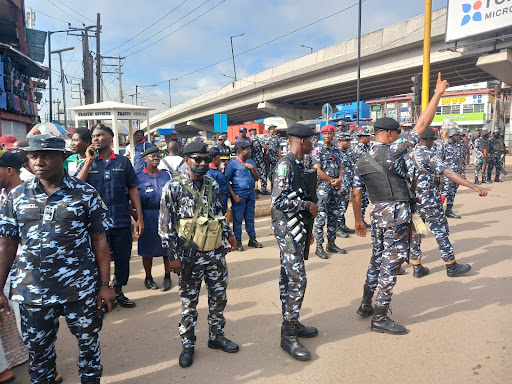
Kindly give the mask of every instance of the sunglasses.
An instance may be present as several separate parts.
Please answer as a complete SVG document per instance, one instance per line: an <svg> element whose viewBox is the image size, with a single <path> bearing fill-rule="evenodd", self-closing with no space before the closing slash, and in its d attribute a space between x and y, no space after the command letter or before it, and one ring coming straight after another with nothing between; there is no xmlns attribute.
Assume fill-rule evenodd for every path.
<svg viewBox="0 0 512 384"><path fill-rule="evenodd" d="M197 156L192 156L188 158L192 159L196 164L201 164L203 161L206 164L208 164L210 161L211 160L209 156L205 157Z"/></svg>

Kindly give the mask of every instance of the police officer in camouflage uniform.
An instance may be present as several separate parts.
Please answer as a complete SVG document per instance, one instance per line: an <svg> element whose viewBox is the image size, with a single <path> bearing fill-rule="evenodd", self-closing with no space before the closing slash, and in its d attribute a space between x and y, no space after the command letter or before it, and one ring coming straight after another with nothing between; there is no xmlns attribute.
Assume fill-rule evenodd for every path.
<svg viewBox="0 0 512 384"><path fill-rule="evenodd" d="M372 331L381 332L397 335L407 333L406 328L395 323L387 315L394 285L401 265L406 259L409 246L408 240L411 216L411 202L412 196L407 184L408 180L404 157L407 151L417 144L420 138L432 121L441 97L448 85L448 81L442 81L439 72L434 96L410 133L399 136L400 127L398 122L385 116L374 123L375 137L369 152L361 157L356 164L353 205L355 219L356 233L360 236L366 236L366 229L361 216L361 202L363 183L366 187L372 204L371 218L373 251L366 277L362 302L357 312L360 316L365 317L374 314L371 324ZM372 306L372 296L376 290L375 310Z"/></svg>
<svg viewBox="0 0 512 384"><path fill-rule="evenodd" d="M319 143L312 151L313 165L317 170L317 174L319 179L319 185L317 189L317 193L319 212L315 220L314 232L317 245L315 254L324 260L329 258L323 247L323 228L327 221L327 234L328 244L326 250L330 252L345 254L346 250L337 247L335 243L338 217L340 213L341 199L343 191L343 175L341 154L339 149L333 142L335 131L334 125L328 124L322 127L321 131L323 142Z"/></svg>
<svg viewBox="0 0 512 384"><path fill-rule="evenodd" d="M297 338L302 337L308 338L316 336L319 332L316 328L303 326L299 321L301 306L304 298L307 282L304 260L304 251L312 241L303 235L297 242L293 239L294 228L304 229L306 217L313 219L318 214L318 206L312 202L308 186L304 176L304 168L301 162L305 154L310 153L313 147L311 140L314 133L308 126L300 124L296 124L287 129L290 146L290 151L278 163L274 176L271 205L272 209L272 228L280 250L281 269L279 283L283 321L281 329L281 347L297 360L309 360L311 356L309 352L300 342ZM294 236L299 236L300 231Z"/></svg>
<svg viewBox="0 0 512 384"><path fill-rule="evenodd" d="M503 166L503 156L505 148L504 141L501 137L499 131L494 131L493 136L489 141L489 150L491 153L491 158L488 164L487 175L487 180L492 181L492 171L495 166L496 169L495 177L494 182L501 182L500 177L501 170Z"/></svg>
<svg viewBox="0 0 512 384"><path fill-rule="evenodd" d="M251 136L249 137L252 141L251 156L256 165L258 173L260 176L261 191L262 195L271 195L267 188L267 179L265 159L266 146L264 143L263 139L258 137L256 133L257 131L254 127L249 130Z"/></svg>
<svg viewBox="0 0 512 384"><path fill-rule="evenodd" d="M439 150L441 159L447 166L449 168L460 175L462 171L462 166L463 160L461 156L460 146L457 144L460 136L458 128L449 128L447 131L447 138ZM455 214L452 210L456 193L458 188L458 184L452 182L445 176L443 176L443 186L442 193L446 200L446 212L445 210L446 217L451 218L459 219L462 217Z"/></svg>
<svg viewBox="0 0 512 384"><path fill-rule="evenodd" d="M276 130L276 125L271 124L268 128L268 133L264 136L263 140L266 147L268 163L268 177L273 183L273 173L278 161L281 157L281 147L280 145L281 141L279 137L275 134Z"/></svg>
<svg viewBox="0 0 512 384"><path fill-rule="evenodd" d="M194 215L202 189L208 191L211 184L213 189L210 205L208 207L208 193L204 193L198 217L209 216L205 209L209 209L212 215L222 215L222 203L218 184L215 180L205 175L209 169L209 157L206 143L192 142L183 150L188 169L188 173L180 175L182 182L177 178L172 179L164 187L162 195L159 219L159 234L162 239L162 244L167 250L170 261L171 272L179 273L179 290L182 306L182 317L179 328L183 348L179 358L179 365L184 368L192 365L195 341L195 328L198 316L197 307L201 285L203 278L208 291L209 313L208 317L209 333L208 347L222 350L229 353L237 352L239 348L237 344L225 338L224 333L225 320L223 312L227 302L226 290L228 281L228 273L225 256L229 249L233 250L236 246L236 242L226 218L223 220L222 245L217 249L207 252L196 252L193 258L190 277L185 280L182 266L185 259L185 248L176 231L176 227L181 219L192 219Z"/></svg>
<svg viewBox="0 0 512 384"><path fill-rule="evenodd" d="M486 168L488 167L488 163L490 159L489 152L489 133L487 129L482 129L480 136L476 138L474 143L475 161L475 184L480 184L479 177L479 172L482 171L482 183L487 183L486 174Z"/></svg>
<svg viewBox="0 0 512 384"><path fill-rule="evenodd" d="M479 187L469 182L448 168L432 149L435 138L435 131L429 127L421 137L419 144L407 155L406 160L407 167L416 200L416 211L424 222L428 223L430 229L436 238L442 258L446 265L448 277L460 276L470 271L471 266L467 264L458 264L455 260L454 251L449 239L449 228L447 219L445 215L435 179L440 175L446 176L452 182L471 188L481 196L486 196L487 189ZM420 278L429 274L429 269L421 265L421 238L420 234L414 234L411 246L411 261L413 265L413 277Z"/></svg>
<svg viewBox="0 0 512 384"><path fill-rule="evenodd" d="M343 180L342 185L343 193L341 194L340 205L340 214L338 218L337 235L340 237L344 238L348 237L348 234L352 234L356 232L346 226L345 215L349 203L354 173L354 165L358 158L351 146L352 136L347 132L342 132L337 134L337 145L340 150L342 166L343 166Z"/></svg>
<svg viewBox="0 0 512 384"><path fill-rule="evenodd" d="M354 163L364 154L369 152L370 147L371 133L368 127L361 127L356 134L358 141L353 147L353 151L357 157ZM369 204L368 193L367 195L366 187L363 190L361 205L362 203L361 211L362 219L364 224L368 229L372 226L365 221L366 210Z"/></svg>
<svg viewBox="0 0 512 384"><path fill-rule="evenodd" d="M55 383L56 373L56 357L54 345L59 327L59 317L64 316L69 329L78 341L79 352L78 367L81 383L100 383L102 371L99 335L103 319L102 302L110 312L115 296L110 284L110 256L105 232L112 224L108 216L107 208L94 188L82 181L68 176L63 167L67 155L64 140L50 135L37 135L30 138L30 145L24 149L35 178L17 187L10 192L0 212L0 286L4 286L11 267L11 300L20 303L21 324L23 340L30 353L29 375L32 383ZM10 314L7 297L0 291L0 309ZM18 244L22 247L21 254L16 255Z"/></svg>

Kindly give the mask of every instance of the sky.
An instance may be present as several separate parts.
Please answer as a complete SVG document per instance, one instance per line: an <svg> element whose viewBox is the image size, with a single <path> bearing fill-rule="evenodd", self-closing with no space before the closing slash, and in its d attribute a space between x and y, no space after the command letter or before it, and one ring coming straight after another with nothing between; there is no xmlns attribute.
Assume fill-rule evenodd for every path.
<svg viewBox="0 0 512 384"><path fill-rule="evenodd" d="M100 12L102 29L100 46L102 56L123 57L122 78L124 102L135 103L135 89L138 85L138 103L153 108L152 116L169 108L169 80L171 79L171 92L172 106L226 85L233 81L234 73L231 50L230 36L242 35L233 39L237 78L242 78L320 49L357 37L358 0L144 0L25 0L26 12L31 8L36 14L35 29L46 31L67 30L69 22L73 28L96 24L96 14ZM362 4L362 35L425 13L424 2L419 0L365 0ZM63 53L63 63L66 80L66 99L67 107L80 105L78 84L83 77L81 38L62 33L52 35L52 51L73 46L74 50ZM104 100L119 101L120 97L117 74L104 74ZM52 77L53 99L62 99L58 55L52 55ZM117 71L117 67L106 64L117 64L117 60L103 59L105 72ZM44 119L48 109L48 94L44 94L40 116ZM448 0L433 0L433 10L445 7ZM90 50L96 51L95 39L90 39Z"/></svg>

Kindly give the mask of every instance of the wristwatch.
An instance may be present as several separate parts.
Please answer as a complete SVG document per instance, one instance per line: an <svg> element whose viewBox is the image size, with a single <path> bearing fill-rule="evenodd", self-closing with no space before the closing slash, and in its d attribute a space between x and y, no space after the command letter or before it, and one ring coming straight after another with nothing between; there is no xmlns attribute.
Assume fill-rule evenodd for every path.
<svg viewBox="0 0 512 384"><path fill-rule="evenodd" d="M106 286L111 287L111 282L109 281L101 281L100 286Z"/></svg>

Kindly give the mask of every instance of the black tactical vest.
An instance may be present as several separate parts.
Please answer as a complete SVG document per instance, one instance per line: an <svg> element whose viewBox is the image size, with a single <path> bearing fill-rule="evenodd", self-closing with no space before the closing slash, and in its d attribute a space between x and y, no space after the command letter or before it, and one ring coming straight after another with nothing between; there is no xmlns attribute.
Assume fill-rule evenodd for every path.
<svg viewBox="0 0 512 384"><path fill-rule="evenodd" d="M489 150L489 139L488 139L481 137L479 141L479 145L478 149L481 151L485 150Z"/></svg>
<svg viewBox="0 0 512 384"><path fill-rule="evenodd" d="M413 195L405 178L392 169L389 168L386 160L389 149L389 145L383 145L379 150L375 158L368 153L363 154L356 163L357 171L367 189L369 199L372 203L405 201L410 202L413 200Z"/></svg>

